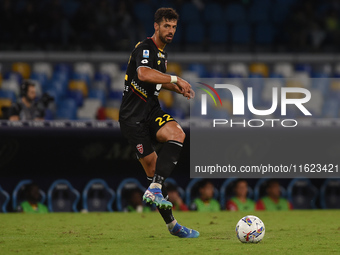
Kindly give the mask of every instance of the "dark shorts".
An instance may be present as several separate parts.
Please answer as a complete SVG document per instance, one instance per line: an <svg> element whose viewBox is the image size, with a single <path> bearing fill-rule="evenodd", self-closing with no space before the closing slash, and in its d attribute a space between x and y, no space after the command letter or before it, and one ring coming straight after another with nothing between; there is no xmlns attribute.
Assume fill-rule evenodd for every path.
<svg viewBox="0 0 340 255"><path fill-rule="evenodd" d="M151 113L147 120L136 123L131 123L120 119L120 128L123 135L128 141L130 145L134 147L136 151L137 158L142 158L150 154L155 151L154 146L158 143L156 137L158 130L168 122L175 121L173 117L165 112L160 108L158 108Z"/></svg>

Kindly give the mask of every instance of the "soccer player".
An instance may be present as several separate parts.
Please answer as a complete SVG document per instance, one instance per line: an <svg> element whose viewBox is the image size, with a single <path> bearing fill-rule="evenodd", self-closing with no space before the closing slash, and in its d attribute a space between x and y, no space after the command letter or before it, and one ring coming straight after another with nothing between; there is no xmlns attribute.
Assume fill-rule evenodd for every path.
<svg viewBox="0 0 340 255"><path fill-rule="evenodd" d="M163 50L167 43L171 43L177 27L177 21L179 17L175 10L171 8L159 8L154 15L154 27L155 31L152 37L138 43L132 52L129 60L125 80L125 87L119 114L119 121L122 134L135 149L137 156L147 175L147 179L150 184L143 196L143 200L156 205L168 228L171 234L183 238L194 238L199 236L198 232L180 225L175 219L172 213L172 203L166 200L167 194L163 184L166 178L170 176L179 159L185 137L185 134L180 126L171 115L164 112L161 108L158 99L159 92L162 88L177 92L189 99L194 97L194 93L189 83L179 77L165 74L167 62L167 53ZM164 143L158 156L153 146L157 143Z"/></svg>
<svg viewBox="0 0 340 255"><path fill-rule="evenodd" d="M230 199L226 204L226 209L232 211L254 211L255 209L255 202L247 197L248 189L248 184L246 180L242 179L239 179L235 181L234 186L234 192L235 196Z"/></svg>

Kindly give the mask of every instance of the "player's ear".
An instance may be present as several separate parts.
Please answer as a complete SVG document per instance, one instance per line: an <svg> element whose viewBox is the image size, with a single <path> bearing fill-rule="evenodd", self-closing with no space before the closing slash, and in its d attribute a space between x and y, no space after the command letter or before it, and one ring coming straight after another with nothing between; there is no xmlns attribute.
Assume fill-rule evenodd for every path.
<svg viewBox="0 0 340 255"><path fill-rule="evenodd" d="M154 22L154 27L155 31L158 31L159 29L159 24L156 22Z"/></svg>

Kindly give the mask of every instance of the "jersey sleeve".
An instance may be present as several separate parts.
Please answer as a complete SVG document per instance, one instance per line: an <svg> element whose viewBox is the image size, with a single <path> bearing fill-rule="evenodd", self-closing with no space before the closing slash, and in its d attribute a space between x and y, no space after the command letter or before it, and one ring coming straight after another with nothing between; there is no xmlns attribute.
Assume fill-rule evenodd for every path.
<svg viewBox="0 0 340 255"><path fill-rule="evenodd" d="M155 67L154 64L156 57L154 52L150 47L146 46L139 46L136 50L135 57L136 65L136 69L137 69L142 66L153 68Z"/></svg>

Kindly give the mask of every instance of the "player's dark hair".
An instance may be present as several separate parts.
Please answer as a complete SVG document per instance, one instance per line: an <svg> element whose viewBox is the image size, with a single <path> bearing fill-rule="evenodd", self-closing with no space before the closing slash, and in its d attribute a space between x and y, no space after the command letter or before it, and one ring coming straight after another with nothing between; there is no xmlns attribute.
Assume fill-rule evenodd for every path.
<svg viewBox="0 0 340 255"><path fill-rule="evenodd" d="M278 180L276 179L270 179L267 183L266 187L269 188L275 184L280 184Z"/></svg>
<svg viewBox="0 0 340 255"><path fill-rule="evenodd" d="M208 184L212 184L212 182L208 179L204 179L202 180L198 183L198 187L199 189L203 188Z"/></svg>
<svg viewBox="0 0 340 255"><path fill-rule="evenodd" d="M160 23L163 19L167 21L174 20L178 20L179 18L179 16L177 12L172 8L168 8L162 7L157 10L154 16L154 20L156 23Z"/></svg>
<svg viewBox="0 0 340 255"><path fill-rule="evenodd" d="M233 189L235 189L239 183L244 182L246 182L248 186L248 181L247 183L246 179L236 179L238 180L234 181L233 185Z"/></svg>
<svg viewBox="0 0 340 255"><path fill-rule="evenodd" d="M21 97L26 96L27 96L28 88L31 86L35 87L33 86L35 86L34 82L29 80L25 80L21 85L20 90L20 95Z"/></svg>

